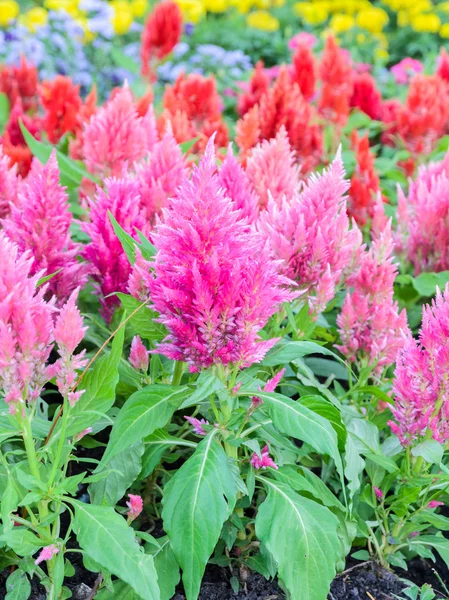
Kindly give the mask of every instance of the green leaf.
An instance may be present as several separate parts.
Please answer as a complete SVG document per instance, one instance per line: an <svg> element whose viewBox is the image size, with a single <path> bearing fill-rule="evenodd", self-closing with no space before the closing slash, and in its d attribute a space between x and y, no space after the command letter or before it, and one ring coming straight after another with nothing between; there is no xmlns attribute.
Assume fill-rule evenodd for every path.
<svg viewBox="0 0 449 600"><path fill-rule="evenodd" d="M135 264L136 256L136 248L138 245L137 241L127 232L121 226L110 211L108 211L108 216L112 224L115 233L120 242L125 253L131 265Z"/></svg>
<svg viewBox="0 0 449 600"><path fill-rule="evenodd" d="M138 597L133 590L131 586L122 581L118 580L113 582L113 589L112 591L107 588L103 588L95 597L95 600L136 600Z"/></svg>
<svg viewBox="0 0 449 600"><path fill-rule="evenodd" d="M85 177L98 184L99 180L87 171L82 164L75 162L58 150L56 150L57 160L60 172L60 180L62 185L66 186L70 189L77 188L81 185L82 179ZM54 148L50 145L46 144L35 139L20 119L20 127L25 140L33 155L43 164L47 162Z"/></svg>
<svg viewBox="0 0 449 600"><path fill-rule="evenodd" d="M6 414L5 416L0 416L0 443L10 438L18 435L18 431L17 428Z"/></svg>
<svg viewBox="0 0 449 600"><path fill-rule="evenodd" d="M26 600L30 597L31 593L31 586L28 578L25 572L20 569L16 569L13 573L10 574L6 582L6 587L7 593L3 600Z"/></svg>
<svg viewBox="0 0 449 600"><path fill-rule="evenodd" d="M10 109L8 98L5 93L0 93L0 134L3 132L9 117L9 113Z"/></svg>
<svg viewBox="0 0 449 600"><path fill-rule="evenodd" d="M152 341L160 341L167 336L167 331L164 325L155 321L159 314L144 304L144 305L131 295L120 293L116 293L122 304L129 315L137 310L137 312L129 319L129 323L134 333L139 335L144 339Z"/></svg>
<svg viewBox="0 0 449 600"><path fill-rule="evenodd" d="M183 570L183 582L187 600L197 600L202 578L208 560L217 544L223 524L231 514L236 501L236 486L229 465L228 459L221 445L215 440L218 430L214 429L197 447L195 452L176 473L166 486L164 492L162 516L165 530L168 535L178 563Z"/></svg>
<svg viewBox="0 0 449 600"><path fill-rule="evenodd" d="M410 541L411 545L419 544L420 545L430 546L436 550L449 568L449 540L445 538L440 535L421 535Z"/></svg>
<svg viewBox="0 0 449 600"><path fill-rule="evenodd" d="M131 485L137 477L141 470L141 460L144 450L143 442L137 442L124 450L105 464L102 462L100 466L93 472L99 475L102 471L113 470L108 476L96 482L90 484L88 489L92 504L114 506L123 497L126 491Z"/></svg>
<svg viewBox="0 0 449 600"><path fill-rule="evenodd" d="M442 460L444 452L444 447L439 443L435 440L427 440L419 444L413 448L411 452L414 457L422 457L427 463L439 465Z"/></svg>
<svg viewBox="0 0 449 600"><path fill-rule="evenodd" d="M349 434L346 441L345 454L345 475L348 481L348 485L349 495L351 499L355 497L353 496L360 490L361 482L360 476L363 472L365 466L365 462L358 451L352 438Z"/></svg>
<svg viewBox="0 0 449 600"><path fill-rule="evenodd" d="M419 294L420 296L429 297L435 295L437 287L443 290L445 286L449 281L449 270L437 273L422 273L417 276L412 278L412 284L414 288Z"/></svg>
<svg viewBox="0 0 449 600"><path fill-rule="evenodd" d="M110 354L102 356L96 360L91 370L87 373L82 382L81 387L85 392L70 413L68 418L67 433L68 437L80 432L100 418L100 413L106 413L111 407L115 400L115 390L119 380L118 367L121 359L124 337L125 327L122 327L116 334L113 341Z"/></svg>
<svg viewBox="0 0 449 600"><path fill-rule="evenodd" d="M342 421L340 411L332 404L321 396L317 395L308 395L306 396L302 396L299 400L300 403L312 411L320 415L329 421L337 434L339 447L342 452L345 446L347 435L346 428Z"/></svg>
<svg viewBox="0 0 449 600"><path fill-rule="evenodd" d="M331 356L340 362L344 364L344 361L333 352L325 347L314 342L302 341L288 341L282 340L271 349L267 354L261 364L264 366L274 366L283 365L302 357L313 354L319 354Z"/></svg>
<svg viewBox="0 0 449 600"><path fill-rule="evenodd" d="M2 541L17 554L21 556L29 556L33 554L45 544L33 533L28 529L24 527L15 527L0 536L0 541Z"/></svg>
<svg viewBox="0 0 449 600"><path fill-rule="evenodd" d="M102 465L124 450L130 445L141 440L156 430L165 426L173 414L179 407L190 392L187 386L174 386L162 384L154 384L139 390L130 396L121 409L112 429L108 445L102 460Z"/></svg>
<svg viewBox="0 0 449 600"><path fill-rule="evenodd" d="M36 287L40 287L42 285L46 283L62 271L62 268L61 268L56 271L55 272L41 278L40 278L36 284Z"/></svg>
<svg viewBox="0 0 449 600"><path fill-rule="evenodd" d="M176 587L180 580L180 576L179 567L167 536L159 539L153 539L150 543L146 544L146 549L153 557L155 566L158 576L161 598L161 600L171 600L175 594Z"/></svg>
<svg viewBox="0 0 449 600"><path fill-rule="evenodd" d="M256 478L263 483L267 491L267 498L259 507L256 518L256 535L266 546L278 565L278 576L295 600L322 600L326 597L336 572L336 564L342 558L340 542L337 531L339 522L329 509L297 494L288 485L259 476Z"/></svg>
<svg viewBox="0 0 449 600"><path fill-rule="evenodd" d="M128 526L125 520L114 511L111 507L88 505L78 501L72 500L75 510L73 525L80 546L88 556L106 570L130 585L143 600L160 600L160 595L157 580L157 575L152 556L144 554L137 542L132 528Z"/></svg>
<svg viewBox="0 0 449 600"><path fill-rule="evenodd" d="M140 74L140 69L139 64L130 57L125 54L122 50L116 47L113 47L110 52L112 59L116 66L120 67L136 75Z"/></svg>
<svg viewBox="0 0 449 600"><path fill-rule="evenodd" d="M159 463L164 453L167 449L177 445L189 447L195 449L197 445L196 443L169 435L164 429L159 429L145 439L145 451L142 460L142 468L139 476L139 480L144 479L150 475Z"/></svg>
<svg viewBox="0 0 449 600"><path fill-rule="evenodd" d="M274 477L281 482L289 486L293 490L297 492L307 492L325 506L329 507L333 507L345 512L345 507L329 489L320 478L311 471L303 467L301 472L290 466L284 466L273 472Z"/></svg>
<svg viewBox="0 0 449 600"><path fill-rule="evenodd" d="M179 145L183 154L188 154L189 152L193 147L199 140L201 138L197 137L187 141L180 144Z"/></svg>
<svg viewBox="0 0 449 600"><path fill-rule="evenodd" d="M334 460L338 471L341 477L343 477L343 466L340 454L338 448L337 434L328 420L324 418L300 404L283 395L275 393L269 393L261 391L258 395L263 401L266 408L275 426L285 434L299 439L308 444L318 452L324 454L331 456Z"/></svg>

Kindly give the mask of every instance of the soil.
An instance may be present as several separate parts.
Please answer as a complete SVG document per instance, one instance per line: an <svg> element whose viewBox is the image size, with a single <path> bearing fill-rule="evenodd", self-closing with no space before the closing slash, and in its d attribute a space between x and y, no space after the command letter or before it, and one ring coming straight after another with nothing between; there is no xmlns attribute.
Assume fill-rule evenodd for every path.
<svg viewBox="0 0 449 600"><path fill-rule="evenodd" d="M408 585L398 576L372 563L360 563L349 568L334 579L327 600L392 600L407 598L401 593ZM230 582L230 571L211 565L206 570L201 589L199 600L285 600L286 596L276 581L268 581L256 573L250 574L246 581L246 586L238 594L234 594ZM436 600L445 599L441 584L434 574L434 568L446 582L448 573L444 563L439 562L435 565L429 561L421 559L413 559L409 564L409 571L400 573L404 578L412 581L419 586L429 582L436 592ZM72 600L89 600L97 576L83 568L80 553L68 555L76 571L74 576L66 579L65 584L72 592ZM29 600L46 600L46 593L37 581L32 581L32 593ZM9 573L8 569L0 573L0 599L5 597L6 593L5 583ZM181 585L172 600L186 600Z"/></svg>

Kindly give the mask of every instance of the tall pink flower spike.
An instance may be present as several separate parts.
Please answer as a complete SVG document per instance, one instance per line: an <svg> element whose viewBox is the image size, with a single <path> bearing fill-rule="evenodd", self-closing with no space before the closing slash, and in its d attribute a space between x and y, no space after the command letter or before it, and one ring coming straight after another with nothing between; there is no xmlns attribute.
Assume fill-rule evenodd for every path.
<svg viewBox="0 0 449 600"><path fill-rule="evenodd" d="M294 153L291 148L286 130L283 125L274 139L264 141L253 149L247 163L246 172L259 197L259 209L266 209L270 195L277 204L281 204L285 197L288 203L295 198L300 186L299 168L296 163Z"/></svg>
<svg viewBox="0 0 449 600"><path fill-rule="evenodd" d="M354 267L361 247L362 237L357 227L353 224L351 229L347 211L347 191L350 185L346 179L340 150L331 165L320 175L313 174L309 178L300 194L296 194L292 199L284 198L279 202L272 199L268 202L267 210L260 214L257 227L270 244L274 256L282 261L283 275L297 282L301 290L307 291L309 303L312 313L316 315L323 311L328 303L335 295L337 287Z"/></svg>
<svg viewBox="0 0 449 600"><path fill-rule="evenodd" d="M398 357L393 386L394 404L391 408L395 420L389 422L392 432L397 435L404 446L430 438L444 444L449 440L449 381L448 377L449 363L448 329L449 317L449 288L447 285L443 293L439 289L434 302L423 307L422 325L418 340L410 337Z"/></svg>
<svg viewBox="0 0 449 600"><path fill-rule="evenodd" d="M233 154L232 149L232 145L230 143L227 154L219 171L219 183L226 195L232 200L235 209L240 210L241 217L247 219L249 223L253 223L257 218L259 210L259 198L247 174Z"/></svg>
<svg viewBox="0 0 449 600"><path fill-rule="evenodd" d="M77 257L82 247L71 240L70 231L72 220L67 193L59 182L59 170L54 150L46 165L42 166L38 161L34 161L32 169L25 182L21 184L17 202L11 206L11 215L1 222L5 232L11 240L17 244L21 252L30 251L33 258L31 273L41 272L45 275L54 275L49 282L48 292L55 295L59 304L64 303L77 286L81 287L87 282L88 265L78 261Z"/></svg>
<svg viewBox="0 0 449 600"><path fill-rule="evenodd" d="M250 230L220 186L216 166L213 138L211 138L199 166L193 169L191 180L184 180L170 206L163 214L164 219L157 227L152 239L158 251L154 265L155 278L150 281L151 300L169 334L165 341L159 346L158 351L172 359L188 362L193 372L216 364L234 364L245 367L261 360L277 340L260 340L258 333L282 303L296 296L286 288L293 283L278 273L279 264L271 258L267 244L257 232Z"/></svg>
<svg viewBox="0 0 449 600"><path fill-rule="evenodd" d="M394 364L398 353L405 345L411 334L408 328L406 311L399 312L397 303L393 299L394 293L393 284L398 271L392 259L393 243L390 221L384 231L373 243L370 249L362 254L359 268L347 281L348 285L353 286L353 291L347 293L341 313L336 319L342 343L338 348L350 361L357 361L360 367L372 366L376 374L380 375L385 367Z"/></svg>

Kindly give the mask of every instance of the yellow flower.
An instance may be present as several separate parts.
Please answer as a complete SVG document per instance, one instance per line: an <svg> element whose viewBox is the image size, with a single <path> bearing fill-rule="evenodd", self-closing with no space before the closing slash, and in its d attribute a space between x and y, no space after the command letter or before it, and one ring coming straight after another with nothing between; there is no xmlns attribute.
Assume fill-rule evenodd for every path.
<svg viewBox="0 0 449 600"><path fill-rule="evenodd" d="M389 20L388 15L383 9L375 7L365 9L359 12L356 18L358 26L369 31L373 33L381 32L386 25L387 25Z"/></svg>
<svg viewBox="0 0 449 600"><path fill-rule="evenodd" d="M183 18L185 22L191 23L195 24L199 22L205 13L204 9L203 4L200 0L176 0L179 7L180 7Z"/></svg>
<svg viewBox="0 0 449 600"><path fill-rule="evenodd" d="M8 25L12 21L18 17L20 10L18 3L13 0L0 0L0 26L4 27Z"/></svg>
<svg viewBox="0 0 449 600"><path fill-rule="evenodd" d="M379 47L374 50L374 54L375 58L383 60L387 60L389 58L389 54L388 51L382 48Z"/></svg>
<svg viewBox="0 0 449 600"><path fill-rule="evenodd" d="M278 30L280 26L278 19L274 17L268 12L263 10L259 10L248 14L247 18L247 22L248 26L265 31L273 32Z"/></svg>
<svg viewBox="0 0 449 600"><path fill-rule="evenodd" d="M449 23L445 23L447 24L443 24L440 29L439 34L442 38L449 38Z"/></svg>
<svg viewBox="0 0 449 600"><path fill-rule="evenodd" d="M131 7L131 9L135 18L139 18L143 17L146 13L147 9L147 0L132 0Z"/></svg>
<svg viewBox="0 0 449 600"><path fill-rule="evenodd" d="M360 34L357 34L356 39L357 43L361 45L365 43L367 41L367 37L366 34L362 33L358 33Z"/></svg>
<svg viewBox="0 0 449 600"><path fill-rule="evenodd" d="M446 1L439 4L437 4L435 8L444 12L449 12L449 1Z"/></svg>
<svg viewBox="0 0 449 600"><path fill-rule="evenodd" d="M351 29L355 25L355 21L353 17L349 15L341 14L335 14L331 19L330 23L330 27L333 32L337 34L340 33L345 32Z"/></svg>
<svg viewBox="0 0 449 600"><path fill-rule="evenodd" d="M121 35L126 34L129 30L133 22L133 13L131 7L126 0L112 0L111 5L114 10L114 14L112 18L112 23L116 34Z"/></svg>
<svg viewBox="0 0 449 600"><path fill-rule="evenodd" d="M299 2L294 4L294 10L295 14L303 19L307 24L312 25L318 25L326 21L329 15L327 7L327 3L323 2L307 3L301 3Z"/></svg>
<svg viewBox="0 0 449 600"><path fill-rule="evenodd" d="M285 5L285 0L272 0L272 6L277 8Z"/></svg>
<svg viewBox="0 0 449 600"><path fill-rule="evenodd" d="M221 13L225 12L228 8L229 7L228 2L227 0L204 0L204 6L205 10L214 13Z"/></svg>
<svg viewBox="0 0 449 600"><path fill-rule="evenodd" d="M419 14L412 17L411 22L411 26L415 31L420 32L427 32L434 33L438 32L441 26L441 22L439 18L436 14L429 14Z"/></svg>
<svg viewBox="0 0 449 600"><path fill-rule="evenodd" d="M23 23L30 31L34 32L40 27L46 24L48 19L48 14L46 9L41 7L33 7L23 15Z"/></svg>
<svg viewBox="0 0 449 600"><path fill-rule="evenodd" d="M416 0L408 7L408 11L410 15L418 14L427 11L433 11L434 6L431 1L432 0Z"/></svg>
<svg viewBox="0 0 449 600"><path fill-rule="evenodd" d="M242 14L246 14L252 9L254 4L253 0L230 0L230 6L233 7L237 8L240 13Z"/></svg>
<svg viewBox="0 0 449 600"><path fill-rule="evenodd" d="M254 0L253 5L254 3L255 8L260 9L269 9L270 7L270 0Z"/></svg>
<svg viewBox="0 0 449 600"><path fill-rule="evenodd" d="M399 27L404 27L408 25L409 25L409 15L407 11L405 10L400 10L397 14L397 20Z"/></svg>

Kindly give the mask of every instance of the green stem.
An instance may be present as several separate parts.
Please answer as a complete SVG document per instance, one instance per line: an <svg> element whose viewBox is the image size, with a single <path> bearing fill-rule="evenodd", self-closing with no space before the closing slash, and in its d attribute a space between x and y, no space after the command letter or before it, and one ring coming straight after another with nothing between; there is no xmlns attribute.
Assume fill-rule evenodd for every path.
<svg viewBox="0 0 449 600"><path fill-rule="evenodd" d="M53 465L49 480L49 488L53 485L56 475L58 471L61 458L64 446L65 441L65 437L69 412L69 404L66 397L64 399L63 406L63 410L61 423L61 427L56 454Z"/></svg>
<svg viewBox="0 0 449 600"><path fill-rule="evenodd" d="M184 363L180 361L176 361L175 364L172 379L172 385L179 385L181 381L184 369Z"/></svg>
<svg viewBox="0 0 449 600"><path fill-rule="evenodd" d="M221 423L221 416L218 409L214 399L213 395L211 395L210 400L211 406L214 413L214 415L218 423Z"/></svg>

